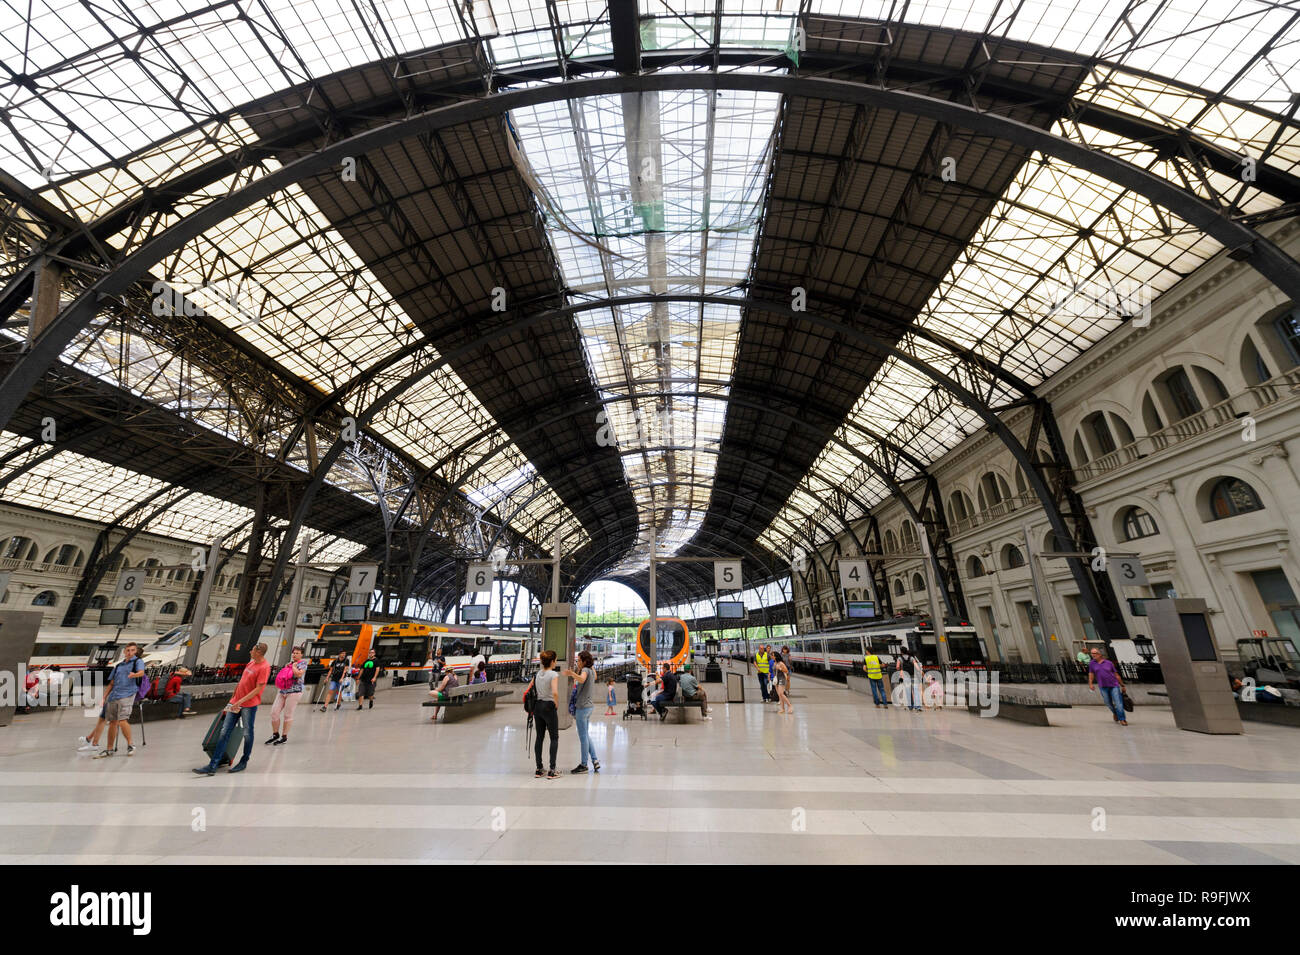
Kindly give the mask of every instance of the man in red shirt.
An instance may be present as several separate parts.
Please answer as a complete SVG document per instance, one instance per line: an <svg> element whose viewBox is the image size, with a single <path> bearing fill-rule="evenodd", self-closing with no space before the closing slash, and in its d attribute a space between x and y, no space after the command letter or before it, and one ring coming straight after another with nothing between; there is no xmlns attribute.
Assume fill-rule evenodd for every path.
<svg viewBox="0 0 1300 955"><path fill-rule="evenodd" d="M270 664L265 660L266 644L260 642L250 650L250 661L246 666L231 700L223 711L225 715L220 735L213 749L210 763L205 766L194 768L193 772L202 775L214 775L225 753L226 747L235 725L242 715L244 726L244 751L240 762L230 767L229 772L241 772L246 769L252 751L254 727L256 712L270 673Z"/></svg>

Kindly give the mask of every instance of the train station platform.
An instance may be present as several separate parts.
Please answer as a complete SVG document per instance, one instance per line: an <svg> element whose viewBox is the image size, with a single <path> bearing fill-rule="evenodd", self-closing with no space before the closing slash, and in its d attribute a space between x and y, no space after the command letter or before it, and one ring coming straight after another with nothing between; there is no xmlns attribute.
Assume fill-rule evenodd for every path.
<svg viewBox="0 0 1300 955"><path fill-rule="evenodd" d="M1050 728L979 717L955 707L920 713L874 708L869 699L828 681L796 676L793 715L757 701L754 682L746 704L723 704L722 686L708 683L713 719L683 725L592 715L592 734L603 768L599 774L571 776L578 746L574 730L562 731L558 781L534 779L522 711L514 701L463 722L430 724L419 686L383 691L372 710L299 710L288 745L269 747L269 707L259 714L251 767L240 775L194 776L210 717L151 722L136 756L93 760L75 742L93 724L77 709L33 714L0 731L0 860L7 864L57 863L702 863L1253 864L1300 863L1300 732L1283 726L1248 725L1244 736L1206 736L1178 731L1167 708L1138 708L1127 728L1115 725L1100 706L1055 710Z"/></svg>

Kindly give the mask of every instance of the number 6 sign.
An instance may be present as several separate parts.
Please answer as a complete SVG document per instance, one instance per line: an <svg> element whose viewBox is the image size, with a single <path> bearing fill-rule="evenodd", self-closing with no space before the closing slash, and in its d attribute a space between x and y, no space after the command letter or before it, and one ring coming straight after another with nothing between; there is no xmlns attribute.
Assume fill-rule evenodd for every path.
<svg viewBox="0 0 1300 955"><path fill-rule="evenodd" d="M466 592L491 592L495 571L492 563L472 563L468 565L466 588Z"/></svg>

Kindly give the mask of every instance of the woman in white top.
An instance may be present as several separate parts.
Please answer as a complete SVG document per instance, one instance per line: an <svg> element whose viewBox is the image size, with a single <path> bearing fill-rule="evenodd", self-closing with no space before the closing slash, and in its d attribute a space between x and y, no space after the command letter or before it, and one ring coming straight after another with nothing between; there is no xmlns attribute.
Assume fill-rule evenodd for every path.
<svg viewBox="0 0 1300 955"><path fill-rule="evenodd" d="M777 695L780 705L780 712L784 714L792 713L792 706L789 699L788 690L789 670L788 666L780 653L772 653L772 666Z"/></svg>
<svg viewBox="0 0 1300 955"><path fill-rule="evenodd" d="M556 767L558 752L558 732L559 674L554 668L557 654L551 650L543 650L540 654L541 668L530 683L537 691L537 701L533 714L537 727L537 736L535 746L536 769L535 778L559 779ZM542 758L543 740L548 730L550 734L549 772L544 772Z"/></svg>

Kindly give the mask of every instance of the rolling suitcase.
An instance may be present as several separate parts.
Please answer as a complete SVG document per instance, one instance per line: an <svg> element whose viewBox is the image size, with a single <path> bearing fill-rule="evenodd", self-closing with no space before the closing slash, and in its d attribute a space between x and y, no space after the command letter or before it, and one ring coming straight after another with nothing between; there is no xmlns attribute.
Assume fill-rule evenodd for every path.
<svg viewBox="0 0 1300 955"><path fill-rule="evenodd" d="M219 765L224 765L234 761L234 756L239 750L243 737L242 718L236 722L227 743L225 752L219 761ZM203 740L203 748L210 758L213 754L221 731L222 721L226 715L224 710L217 714Z"/></svg>

